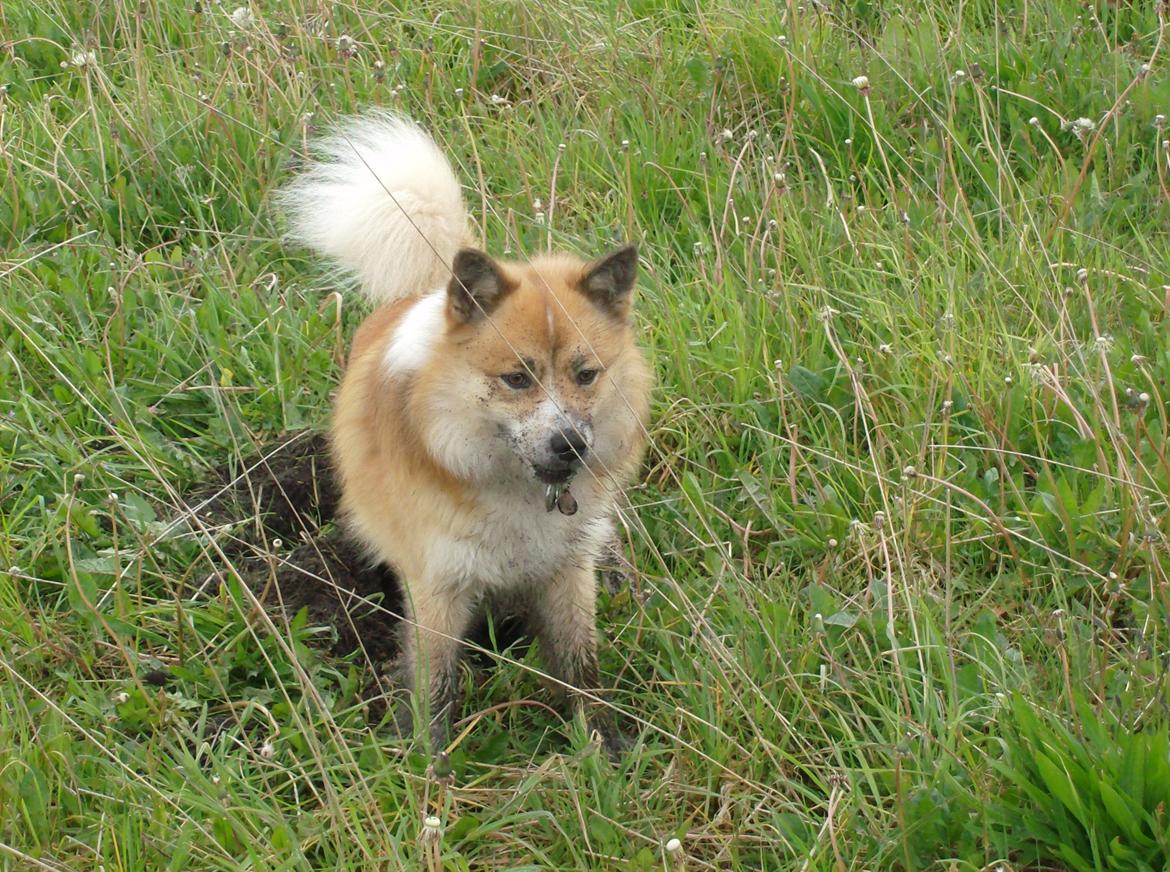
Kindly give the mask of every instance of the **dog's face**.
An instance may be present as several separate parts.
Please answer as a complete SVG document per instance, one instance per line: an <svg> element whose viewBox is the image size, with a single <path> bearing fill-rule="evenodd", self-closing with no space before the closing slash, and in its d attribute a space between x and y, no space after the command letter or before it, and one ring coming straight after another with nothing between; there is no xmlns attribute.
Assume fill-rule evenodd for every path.
<svg viewBox="0 0 1170 872"><path fill-rule="evenodd" d="M419 372L413 401L430 449L438 461L460 476L477 481L566 483L579 474L603 476L625 470L638 453L646 413L649 374L629 327L630 299L636 275L636 251L628 246L589 264L567 257L547 257L528 264L499 263L479 252L464 249L457 257L446 295L442 337L432 348L429 364Z"/></svg>

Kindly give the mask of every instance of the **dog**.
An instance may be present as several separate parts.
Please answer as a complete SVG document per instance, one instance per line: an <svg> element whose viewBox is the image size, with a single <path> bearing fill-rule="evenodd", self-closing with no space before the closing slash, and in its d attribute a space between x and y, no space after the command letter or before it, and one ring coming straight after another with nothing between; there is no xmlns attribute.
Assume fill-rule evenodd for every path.
<svg viewBox="0 0 1170 872"><path fill-rule="evenodd" d="M613 750L623 741L599 695L595 561L612 536L617 499L643 460L652 374L634 335L630 316L638 265L636 248L626 245L587 262L566 254L541 255L526 262L499 260L474 247L460 182L438 144L413 122L388 113L351 118L321 140L303 172L280 194L293 238L338 263L377 306L355 333L332 419L331 442L345 523L373 558L394 568L404 588L406 606L401 681L412 692L433 754L445 748L458 704L460 641L484 610L523 616L538 645L543 667Z"/></svg>

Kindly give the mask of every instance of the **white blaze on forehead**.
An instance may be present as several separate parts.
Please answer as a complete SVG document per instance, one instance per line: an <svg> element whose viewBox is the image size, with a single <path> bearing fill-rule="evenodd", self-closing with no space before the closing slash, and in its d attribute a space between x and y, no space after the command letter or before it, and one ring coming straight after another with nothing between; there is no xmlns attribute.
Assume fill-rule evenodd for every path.
<svg viewBox="0 0 1170 872"><path fill-rule="evenodd" d="M383 365L388 373L407 373L416 371L428 363L433 346L442 334L445 326L445 310L446 294L444 290L438 290L427 295L413 304L396 327L384 354Z"/></svg>
<svg viewBox="0 0 1170 872"><path fill-rule="evenodd" d="M539 429L552 431L562 429L563 413L560 404L553 388L549 385L546 397L536 409L533 418Z"/></svg>

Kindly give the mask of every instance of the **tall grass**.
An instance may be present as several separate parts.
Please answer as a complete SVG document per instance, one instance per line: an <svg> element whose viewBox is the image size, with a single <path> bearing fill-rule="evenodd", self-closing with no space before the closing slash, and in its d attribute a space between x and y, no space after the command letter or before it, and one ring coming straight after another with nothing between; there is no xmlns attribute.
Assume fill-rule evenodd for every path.
<svg viewBox="0 0 1170 872"><path fill-rule="evenodd" d="M1167 727L1170 252L1170 107L1165 4L1022 2L702 3L636 0L598 4L271 2L239 7L160 0L95 5L9 0L0 13L0 562L0 769L0 861L10 868L659 868L810 869L1159 868L1167 852L1164 783L1142 794L1131 779ZM488 249L524 257L554 245L589 255L620 239L639 242L645 267L637 319L659 375L650 459L623 521L634 582L602 600L603 664L617 705L641 725L641 744L612 769L582 731L539 706L538 657L511 650L471 684L470 729L442 774L368 718L361 691L382 665L327 657L316 643L329 629L260 609L225 546L240 531L207 525L183 495L213 468L240 462L280 432L325 426L346 337L363 314L324 268L283 244L269 198L323 122L370 105L394 107L426 123L459 165Z"/></svg>

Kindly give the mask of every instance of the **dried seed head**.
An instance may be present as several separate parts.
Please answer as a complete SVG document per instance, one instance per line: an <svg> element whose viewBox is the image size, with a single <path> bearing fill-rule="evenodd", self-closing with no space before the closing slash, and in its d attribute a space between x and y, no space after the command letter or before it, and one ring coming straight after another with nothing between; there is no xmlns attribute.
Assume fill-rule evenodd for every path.
<svg viewBox="0 0 1170 872"><path fill-rule="evenodd" d="M94 51L77 51L72 54L68 65L64 62L60 65L64 68L69 65L80 68L92 67L96 67L97 63L96 55Z"/></svg>
<svg viewBox="0 0 1170 872"><path fill-rule="evenodd" d="M436 816L428 814L423 820L423 826L418 838L420 845L429 854L431 859L430 868L439 868L438 862L442 837L441 819Z"/></svg>
<svg viewBox="0 0 1170 872"><path fill-rule="evenodd" d="M230 13L230 19L233 25L242 30L248 30L254 23L254 16L249 7L238 7Z"/></svg>

